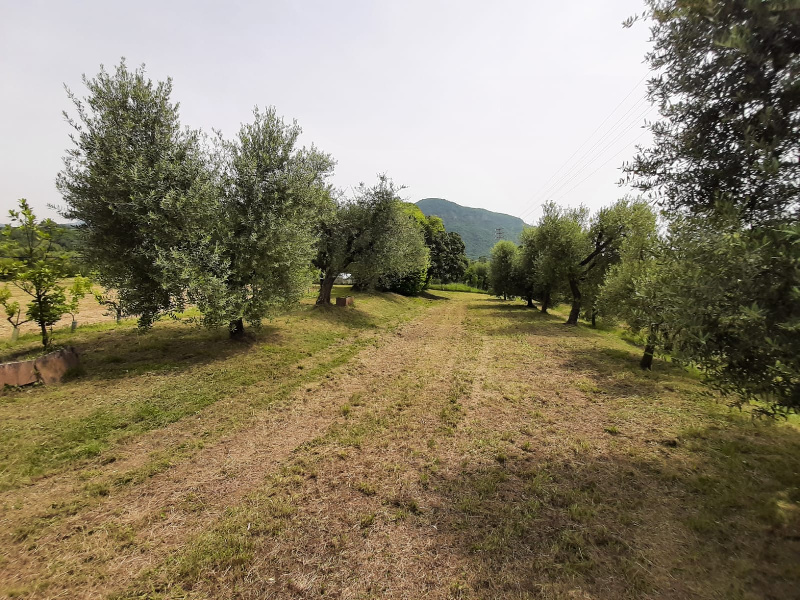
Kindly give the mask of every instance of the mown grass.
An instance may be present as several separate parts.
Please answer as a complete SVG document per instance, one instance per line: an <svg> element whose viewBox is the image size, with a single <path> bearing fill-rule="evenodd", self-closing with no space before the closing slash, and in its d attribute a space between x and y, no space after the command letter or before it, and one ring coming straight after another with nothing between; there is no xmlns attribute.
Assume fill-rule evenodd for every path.
<svg viewBox="0 0 800 600"><path fill-rule="evenodd" d="M465 292L481 294L489 294L488 291L477 288L461 283L451 283L443 284L432 283L428 285L427 289L439 291L461 292Z"/></svg>
<svg viewBox="0 0 800 600"><path fill-rule="evenodd" d="M0 399L0 419L4 425L0 433L0 490L15 487L31 479L82 461L100 459L116 443L175 422L230 396L239 396L257 384L272 384L274 394L261 394L239 400L246 405L271 402L305 380L344 362L367 341L354 339L359 333L389 329L417 314L427 303L423 300L356 294L357 307L345 309L304 307L268 321L260 331L251 331L246 342L230 341L225 330L205 330L185 324L167 321L142 334L128 321L117 327L105 324L84 327L61 338L79 348L85 375L63 385L4 391ZM24 351L36 341L25 337L14 347L6 346L5 350ZM313 360L318 354L335 349L335 353Z"/></svg>
<svg viewBox="0 0 800 600"><path fill-rule="evenodd" d="M125 560L148 555L147 567L118 588L120 598L288 597L584 599L651 598L794 598L800 582L800 472L800 431L796 422L754 420L747 412L734 411L704 387L698 375L658 359L650 373L637 368L641 349L608 330L563 326L564 314L547 315L498 299L445 293L449 301L432 303L441 310L463 311L465 316L427 340L421 330L399 330L397 340L410 340L402 353L381 354L392 342L375 349L369 375L363 361L330 374L329 361L346 366L351 350L367 347L370 331L381 333L419 314L425 300L357 298L358 312L302 311L275 322L248 345L221 359L199 359L164 373L118 376L125 363L114 363L93 383L107 391L142 377L176 385L181 372L201 383L223 366L234 373L243 359L259 376L258 383L240 382L224 392L226 411L238 415L304 381L330 381L319 401L329 396L331 421L320 435L293 449L256 489L208 520L202 503L191 494L170 509L197 516L204 525L166 555L148 557L154 538L113 522ZM114 492L86 472L85 494L114 503ZM81 510L72 502L52 508L53 518ZM49 581L53 594L68 583ZM346 387L364 376L363 388Z"/></svg>
<svg viewBox="0 0 800 600"><path fill-rule="evenodd" d="M564 314L546 315L513 304L491 301L473 307L472 326L489 333L500 349L486 385L497 402L498 421L480 423L465 442L484 458L462 464L461 472L438 481L441 496L458 507L461 516L452 516L449 524L464 540L466 555L481 556L466 597L481 597L481 590L489 589L505 597L572 598L576 590L585 590L588 597L640 598L659 597L792 598L800 579L800 568L795 558L800 550L800 429L796 418L780 422L755 419L748 412L729 409L726 402L703 386L699 375L659 359L650 373L637 368L641 350L614 330L564 327ZM518 429L520 435L510 435L498 427Z"/></svg>
<svg viewBox="0 0 800 600"><path fill-rule="evenodd" d="M639 349L610 331L563 327L563 315L546 316L503 302L485 300L471 303L467 323L474 336L482 336L488 352L458 366L448 390L425 410L429 396L395 405L431 417L427 426L391 410L360 421L355 413L293 459L313 463L314 482L330 480L343 460L356 476L357 498L345 495L332 483L327 487L287 478L286 469L200 541L203 552L180 553L147 579L159 582L152 597L200 597L234 585L246 593L249 581L285 572L275 591L314 597L345 592L335 582L342 572L369 579L373 569L430 570L447 589L436 588L437 597L482 598L638 598L659 597L792 598L800 579L796 558L800 528L800 436L793 424L753 420L749 415L731 411L691 374L660 360L651 373L637 368ZM353 596L415 597L427 589L418 576L403 580L386 571L378 587L344 588ZM306 560L325 565L334 575L320 583L300 567ZM368 538L370 562L357 562L359 538ZM332 539L324 551L315 544L321 526ZM357 449L358 454L325 452L325 445ZM293 508L276 519L269 502ZM354 516L331 520L346 502ZM375 469L374 457L382 455L386 468ZM325 518L318 514L317 502L324 502ZM248 534L257 518L260 534ZM309 551L292 561L299 547ZM136 586L130 598L145 590ZM234 553L219 553L227 545Z"/></svg>

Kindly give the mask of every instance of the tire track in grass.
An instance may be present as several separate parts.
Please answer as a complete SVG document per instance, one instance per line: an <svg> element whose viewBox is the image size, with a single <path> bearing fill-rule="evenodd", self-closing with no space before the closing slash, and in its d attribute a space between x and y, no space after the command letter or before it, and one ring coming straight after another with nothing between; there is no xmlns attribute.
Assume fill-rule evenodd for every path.
<svg viewBox="0 0 800 600"><path fill-rule="evenodd" d="M270 351L290 352L290 359L279 361L282 370L276 372L267 361L268 372L247 375L254 383L228 385L227 392L206 408L161 427L133 435L129 432L96 459L79 461L64 466L61 471L38 479L33 484L0 492L0 541L8 544L25 539L28 544L53 525L104 499L120 485L134 485L189 458L204 447L247 425L258 412L286 401L292 391L352 358L360 350L385 338L388 332L432 306L431 302L403 300L399 303L390 297L366 298L367 311L340 313L334 310L319 313L301 312L291 317L300 321L299 329L294 327L309 355L285 344L278 346L271 344L256 349L256 360L246 363L244 371L264 364L261 355ZM218 379L228 373L227 360L217 364L201 366L200 371ZM168 377L177 381L171 387L180 387L182 380L192 377L193 367L190 372ZM48 390L38 390L41 394L51 392L62 396L72 387L62 386ZM146 387L150 378L146 376L134 380L134 389ZM330 321L331 328L319 335L319 325ZM156 375L155 380L163 388L166 384L163 377ZM379 328L371 319L379 317L384 318ZM36 417L23 415L19 418L30 421ZM309 338L311 344L303 342L304 336ZM352 326L356 334L347 332Z"/></svg>
<svg viewBox="0 0 800 600"><path fill-rule="evenodd" d="M403 327L390 343L363 350L357 358L341 367L328 379L324 377L292 396L285 405L257 416L255 423L246 429L223 439L213 447L201 449L189 460L149 479L130 490L119 492L113 490L107 501L101 502L94 508L64 519L63 525L39 539L33 548L24 549L2 565L2 578L23 589L34 581L50 583L29 597L49 597L61 590L87 597L101 597L112 586L158 563L159 559L216 520L262 482L296 448L320 435L342 415L343 406L353 397L374 395L377 399L382 388L415 368L416 356L428 343L434 331L440 334L448 328L441 324L450 320L447 308L435 306L421 319Z"/></svg>
<svg viewBox="0 0 800 600"><path fill-rule="evenodd" d="M379 382L377 390L384 395L379 410L370 410L359 419L332 427L325 435L302 447L280 471L211 529L192 542L192 549L179 552L128 592L125 598L145 597L196 598L219 597L235 589L239 598L288 597L322 594L338 597L368 597L379 590L381 596L391 597L390 588L399 592L393 597L420 597L407 573L427 570L426 561L437 552L439 537L419 534L435 530L428 516L435 508L421 500L419 473L425 472L436 440L450 438L461 424L462 402L475 386L472 374L480 352L479 339L465 335L463 326L464 304L452 308L451 319L424 343L402 377L393 382ZM421 541L426 550L423 554L403 552Z"/></svg>

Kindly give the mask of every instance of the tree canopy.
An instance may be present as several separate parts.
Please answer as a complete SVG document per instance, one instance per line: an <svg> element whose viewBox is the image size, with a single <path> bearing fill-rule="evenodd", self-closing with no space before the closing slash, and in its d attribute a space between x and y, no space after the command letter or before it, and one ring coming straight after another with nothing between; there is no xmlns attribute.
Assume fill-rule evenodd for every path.
<svg viewBox="0 0 800 600"><path fill-rule="evenodd" d="M320 239L314 265L323 273L317 304L328 304L334 282L339 273L351 273L358 284L363 287L376 286L382 278L384 285L391 286L393 282L410 275L424 282L428 263L428 252L422 231L413 214L408 212L399 196L400 189L385 175L379 175L377 183L371 186L361 183L351 198L339 197L323 216L319 225Z"/></svg>
<svg viewBox="0 0 800 600"><path fill-rule="evenodd" d="M97 272L100 283L117 290L132 314L138 315L141 325L148 326L160 315L182 309L185 298L181 281L175 278L170 256L176 251L189 252L206 233L198 230L206 221L206 194L210 183L198 133L182 128L179 119L178 105L171 101L172 80L155 83L145 77L144 67L130 71L123 60L112 74L102 69L95 78L83 77L89 95L82 99L68 89L77 116L65 115L73 130L71 137L73 145L67 152L57 184L66 203L64 217L78 221L83 240L83 255L90 268Z"/></svg>

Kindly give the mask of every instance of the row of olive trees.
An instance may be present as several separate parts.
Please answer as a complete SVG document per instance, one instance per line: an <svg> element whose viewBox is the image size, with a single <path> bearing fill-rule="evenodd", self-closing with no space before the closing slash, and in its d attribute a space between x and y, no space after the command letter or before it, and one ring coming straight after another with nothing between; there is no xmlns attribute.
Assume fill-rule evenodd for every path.
<svg viewBox="0 0 800 600"><path fill-rule="evenodd" d="M572 307L566 324L576 325L580 316L584 314L595 320L598 309L599 290L610 268L619 262L624 245L645 244L656 238L656 216L650 206L643 201L622 199L610 207L604 208L591 217L585 208L572 209L560 207L551 202L543 205L543 213L536 226L525 229L521 234L519 246L509 241L501 241L493 247L489 271L489 278L493 292L504 297L518 296L527 300L530 307L535 299L541 303L541 310L546 313L557 299L568 298Z"/></svg>
<svg viewBox="0 0 800 600"><path fill-rule="evenodd" d="M619 317L647 337L642 367L649 368L654 352L663 348L680 360L698 366L720 390L733 396L736 402L757 401L759 410L776 413L800 410L800 99L796 84L800 66L800 11L784 2L648 0L643 18L650 20L654 48L645 58L657 74L649 83L648 97L659 109L661 118L649 125L654 141L625 166L627 182L637 188L648 203L662 207L663 222L658 235L653 214L644 203L623 201L589 218L585 211L547 205L538 226L524 233L520 250L497 248L496 292L541 298L545 310L554 292L566 294L573 304L568 322L575 323L584 308ZM526 253L536 257L522 267ZM501 274L515 272L519 275L504 280Z"/></svg>
<svg viewBox="0 0 800 600"><path fill-rule="evenodd" d="M243 334L245 321L257 326L271 310L298 301L315 272L324 273L318 303L329 303L333 281L340 272L353 272L368 286L380 278L427 271L429 256L423 231L410 217L391 180L382 175L373 187L360 185L351 199L336 193L329 182L335 163L331 156L315 148L298 147L300 127L279 117L273 108L254 111L252 123L244 124L232 141L217 134L211 139L180 124L177 104L171 102L171 81L155 83L145 77L143 68L130 71L123 61L112 74L103 70L94 78L83 77L89 93L84 100L69 92L77 115L67 117L73 128L72 145L57 183L67 205L63 215L80 223L84 257L103 285L116 291L122 304L146 328L161 316L182 311L189 302L199 307L205 326L227 325L233 337Z"/></svg>
<svg viewBox="0 0 800 600"><path fill-rule="evenodd" d="M653 347L666 346L676 355L700 367L724 391L743 401L758 400L760 409L775 413L800 410L800 96L796 90L800 67L800 12L794 4L778 1L718 0L714 2L678 2L674 0L648 0L644 17L650 19L653 50L645 57L657 75L649 83L649 98L659 109L661 119L650 126L654 141L625 166L629 182L662 208L667 227L664 238L654 251L632 256L613 273L616 287L628 286L635 294L622 293L631 314L649 324Z"/></svg>

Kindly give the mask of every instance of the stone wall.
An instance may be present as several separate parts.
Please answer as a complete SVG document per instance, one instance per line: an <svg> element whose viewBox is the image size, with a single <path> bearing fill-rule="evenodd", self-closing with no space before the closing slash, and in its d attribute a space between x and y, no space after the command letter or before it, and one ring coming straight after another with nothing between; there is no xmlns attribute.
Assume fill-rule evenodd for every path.
<svg viewBox="0 0 800 600"><path fill-rule="evenodd" d="M69 370L78 367L80 363L77 351L74 347L68 347L31 360L0 364L0 388L6 385L15 386L23 386L39 382L49 384L60 382Z"/></svg>

